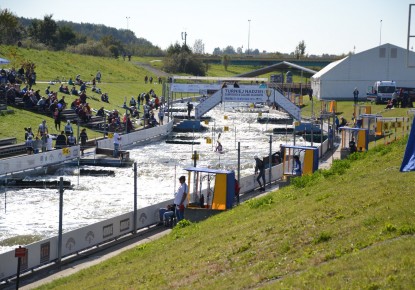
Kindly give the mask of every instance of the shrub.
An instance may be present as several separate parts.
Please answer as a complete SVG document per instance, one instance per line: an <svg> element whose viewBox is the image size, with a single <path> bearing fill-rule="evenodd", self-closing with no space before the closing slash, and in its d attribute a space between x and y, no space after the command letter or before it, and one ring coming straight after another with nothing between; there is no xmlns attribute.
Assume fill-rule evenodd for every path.
<svg viewBox="0 0 415 290"><path fill-rule="evenodd" d="M253 209L256 208L258 208L264 206L268 206L272 204L273 202L273 197L271 196L263 196L265 197L251 199L247 201L248 206Z"/></svg>
<svg viewBox="0 0 415 290"><path fill-rule="evenodd" d="M329 233L323 232L319 234L319 236L314 239L314 243L316 244L329 241L331 239L331 235Z"/></svg>

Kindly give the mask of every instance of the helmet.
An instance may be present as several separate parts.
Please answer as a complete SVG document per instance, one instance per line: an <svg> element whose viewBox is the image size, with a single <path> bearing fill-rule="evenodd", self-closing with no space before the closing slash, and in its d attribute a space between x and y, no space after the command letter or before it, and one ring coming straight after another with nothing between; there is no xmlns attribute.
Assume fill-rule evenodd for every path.
<svg viewBox="0 0 415 290"><path fill-rule="evenodd" d="M254 159L258 159L258 155L254 155Z"/></svg>

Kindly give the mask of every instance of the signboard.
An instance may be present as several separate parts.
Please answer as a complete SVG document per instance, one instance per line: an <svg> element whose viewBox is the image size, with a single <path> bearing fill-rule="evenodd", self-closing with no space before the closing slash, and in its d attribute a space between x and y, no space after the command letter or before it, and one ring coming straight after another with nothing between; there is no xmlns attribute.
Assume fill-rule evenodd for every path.
<svg viewBox="0 0 415 290"><path fill-rule="evenodd" d="M223 99L224 101L233 102L263 102L267 100L269 101L269 100L273 93L273 90L269 89L259 89L261 88L256 89L232 88L225 88L227 89L223 89Z"/></svg>
<svg viewBox="0 0 415 290"><path fill-rule="evenodd" d="M29 155L22 155L5 159L0 162L0 175L4 175L8 173L16 172L20 171L33 169L39 167L43 167L64 162L73 159L78 158L79 152L79 145L73 146L69 149L69 154L64 154L62 149L58 149L41 153Z"/></svg>
<svg viewBox="0 0 415 290"><path fill-rule="evenodd" d="M22 258L26 256L27 252L27 248L26 248L18 247L20 248L16 248L15 251L15 257L20 258Z"/></svg>
<svg viewBox="0 0 415 290"><path fill-rule="evenodd" d="M198 93L202 91L214 90L216 91L220 89L221 88L221 84L186 84L175 83L171 84L171 92L181 92Z"/></svg>

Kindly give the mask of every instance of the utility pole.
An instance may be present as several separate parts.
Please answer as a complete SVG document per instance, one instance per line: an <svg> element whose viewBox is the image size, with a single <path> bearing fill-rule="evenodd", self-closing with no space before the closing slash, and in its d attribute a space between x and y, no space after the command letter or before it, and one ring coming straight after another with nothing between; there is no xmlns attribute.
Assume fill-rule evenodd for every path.
<svg viewBox="0 0 415 290"><path fill-rule="evenodd" d="M186 45L187 32L183 32L181 33L182 39L183 41L184 39L184 43L185 47Z"/></svg>

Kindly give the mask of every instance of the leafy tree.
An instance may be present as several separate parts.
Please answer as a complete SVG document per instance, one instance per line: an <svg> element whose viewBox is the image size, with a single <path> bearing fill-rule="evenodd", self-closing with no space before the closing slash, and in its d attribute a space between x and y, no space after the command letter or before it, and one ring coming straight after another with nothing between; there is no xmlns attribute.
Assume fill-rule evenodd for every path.
<svg viewBox="0 0 415 290"><path fill-rule="evenodd" d="M304 56L306 47L304 40L303 40L301 41L300 41L295 50L295 53L294 53L297 59L299 59L299 58Z"/></svg>
<svg viewBox="0 0 415 290"><path fill-rule="evenodd" d="M118 58L120 53L120 52L117 46L115 45L110 45L108 48L109 50L115 58Z"/></svg>
<svg viewBox="0 0 415 290"><path fill-rule="evenodd" d="M170 45L167 51L167 56L164 62L164 70L171 73L185 73L194 75L199 76L204 76L206 73L206 68L204 64L194 56L192 52L187 45L180 46L177 42L175 45Z"/></svg>
<svg viewBox="0 0 415 290"><path fill-rule="evenodd" d="M196 39L193 48L193 52L196 54L204 54L204 44L202 40L200 39Z"/></svg>
<svg viewBox="0 0 415 290"><path fill-rule="evenodd" d="M57 37L56 33L58 28L56 23L52 18L53 15L46 15L45 14L43 22L42 20L34 19L31 24L29 28L29 35L41 43L42 43L48 46L52 47L56 44Z"/></svg>
<svg viewBox="0 0 415 290"><path fill-rule="evenodd" d="M228 70L228 66L230 62L230 58L228 54L227 56L226 54L222 56L222 60L221 61L224 66L224 67L226 71Z"/></svg>
<svg viewBox="0 0 415 290"><path fill-rule="evenodd" d="M167 49L167 55L170 56L175 54L179 54L181 51L181 47L179 43L177 41L174 45L170 45Z"/></svg>
<svg viewBox="0 0 415 290"><path fill-rule="evenodd" d="M9 45L17 43L17 41L21 38L23 30L19 22L17 17L11 12L7 9L3 9L5 10L0 10L0 44L4 44Z"/></svg>
<svg viewBox="0 0 415 290"><path fill-rule="evenodd" d="M251 53L253 55L259 55L260 53L258 49L254 49L256 50L252 50Z"/></svg>
<svg viewBox="0 0 415 290"><path fill-rule="evenodd" d="M40 31L39 38L40 42L41 42L49 46L53 46L56 41L57 24L56 23L52 18L53 15L45 15L44 18L43 22L40 23Z"/></svg>
<svg viewBox="0 0 415 290"><path fill-rule="evenodd" d="M234 50L233 46L228 46L223 50L223 54L227 54L229 55L236 54L235 49Z"/></svg>
<svg viewBox="0 0 415 290"><path fill-rule="evenodd" d="M106 35L102 37L101 42L105 47L107 47L112 54L115 58L118 58L121 53L122 52L126 50L120 41L115 39L112 35Z"/></svg>
<svg viewBox="0 0 415 290"><path fill-rule="evenodd" d="M76 39L77 39L76 35L73 30L69 27L68 26L58 27L58 40L55 46L59 48L64 48L68 45L72 45L76 43Z"/></svg>
<svg viewBox="0 0 415 290"><path fill-rule="evenodd" d="M214 48L213 55L221 55L222 53L221 49L218 47L216 48Z"/></svg>

